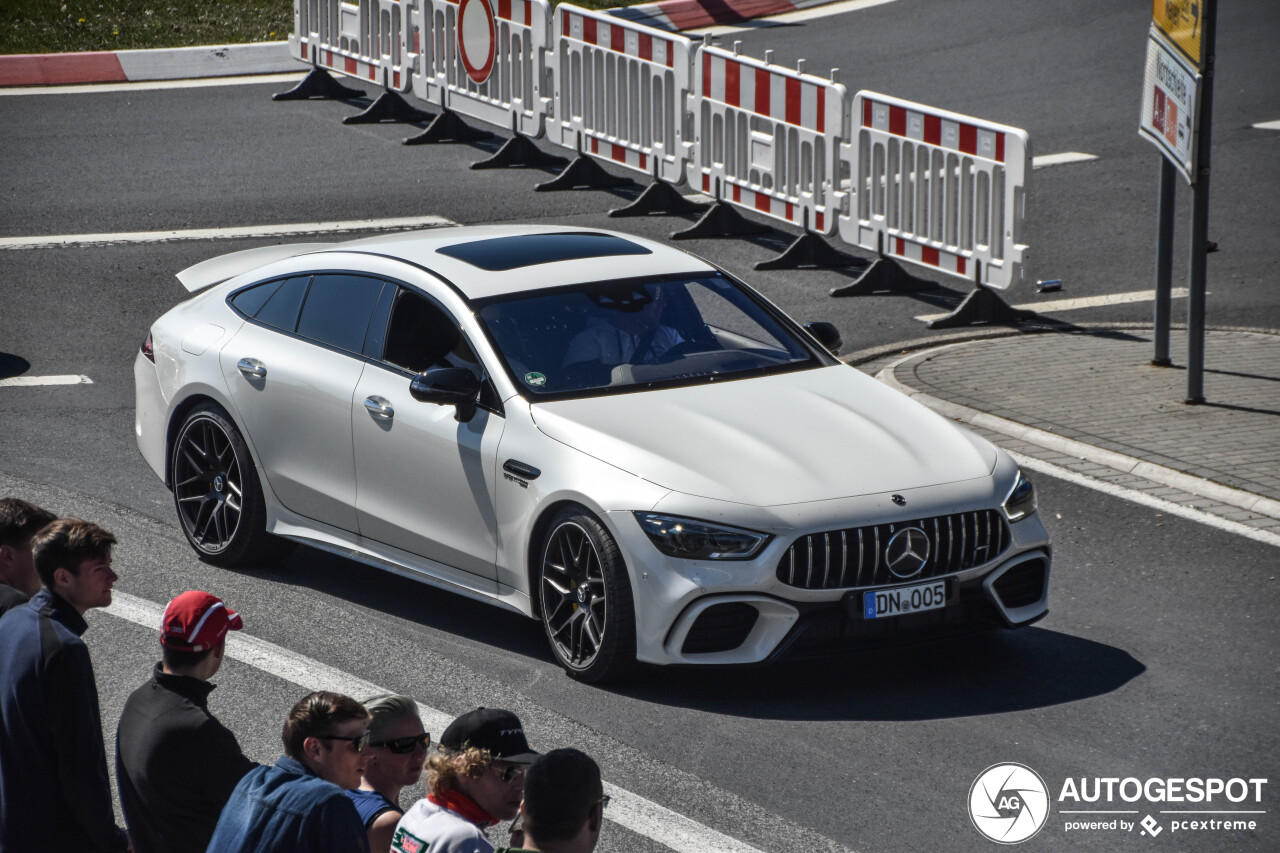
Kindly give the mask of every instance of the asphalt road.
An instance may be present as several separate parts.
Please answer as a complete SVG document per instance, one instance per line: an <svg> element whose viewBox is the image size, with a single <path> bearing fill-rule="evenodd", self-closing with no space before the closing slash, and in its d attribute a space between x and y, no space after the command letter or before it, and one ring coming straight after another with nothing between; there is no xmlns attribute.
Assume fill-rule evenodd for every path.
<svg viewBox="0 0 1280 853"><path fill-rule="evenodd" d="M964 805L974 776L996 761L1021 761L1056 788L1068 777L1273 777L1278 744L1276 549L1048 477L1040 477L1040 504L1055 542L1050 616L1033 628L942 648L890 653L839 664L750 671L648 670L627 687L602 690L572 683L554 667L537 623L307 549L263 574L218 570L197 562L177 530L170 497L135 452L131 360L151 320L186 296L172 273L210 256L274 240L174 240L150 243L0 251L0 367L30 375L87 374L92 385L0 389L0 494L19 494L60 511L99 520L118 534L121 599L162 604L184 588L209 588L245 615L247 633L365 682L403 692L448 715L482 704L514 708L541 749L575 743L598 757L611 783L759 850L991 850L970 824ZM470 171L493 146L400 146L404 126L342 126L348 103L272 103L274 87L260 85L0 97L0 137L9 167L0 172L0 238L248 226L434 214L462 223L525 221L608 226L658 238L686 224L680 219L608 220L603 213L637 191L534 193L544 173ZM1041 297L1025 286L1010 301L1101 295L1150 288L1158 153L1136 131L1148 7L1091 0L1045 4L898 1L801 26L758 29L738 35L746 53L788 63L804 55L811 71L836 66L849 90L871 89L1027 128L1038 154L1080 150L1099 159L1035 171L1028 202L1029 278L1064 278L1066 292ZM1270 54L1280 35L1280 9L1263 0L1241 1L1221 9L1212 195L1209 323L1280 328L1273 286L1280 213L1280 136L1250 125L1280 119L1280 81ZM917 296L830 300L827 290L849 279L842 272L754 273L750 266L786 246L790 233L753 240L694 241L689 248L742 275L797 318L835 321L852 350L933 336L913 316L954 305L967 289L961 282ZM308 688L304 683L233 658L220 674L212 705L259 761L274 760L282 711ZM1274 790L1266 789L1257 831L1224 835L1067 832L1057 814L1030 844L1042 849L1275 850ZM108 729L155 656L154 631L100 612L89 635ZM1148 320L1150 302L1062 313L1063 322ZM643 831L614 822L600 845L605 851L665 849ZM1182 283L1190 193L1181 185L1176 283Z"/></svg>

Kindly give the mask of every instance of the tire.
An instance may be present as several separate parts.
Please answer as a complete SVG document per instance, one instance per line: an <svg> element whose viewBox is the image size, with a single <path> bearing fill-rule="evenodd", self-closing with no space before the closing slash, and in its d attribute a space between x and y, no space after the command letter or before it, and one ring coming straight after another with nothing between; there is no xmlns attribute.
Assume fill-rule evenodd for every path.
<svg viewBox="0 0 1280 853"><path fill-rule="evenodd" d="M202 560L217 566L261 565L276 561L291 551L295 544L266 532L266 508L256 467L241 435L224 410L214 404L206 403L196 407L187 416L178 432L171 451L171 467L175 508L184 534Z"/></svg>
<svg viewBox="0 0 1280 853"><path fill-rule="evenodd" d="M582 507L568 507L555 514L541 545L538 573L538 595L541 619L555 659L571 678L590 684L623 678L635 665L636 635L633 599L626 568L617 544L606 528Z"/></svg>

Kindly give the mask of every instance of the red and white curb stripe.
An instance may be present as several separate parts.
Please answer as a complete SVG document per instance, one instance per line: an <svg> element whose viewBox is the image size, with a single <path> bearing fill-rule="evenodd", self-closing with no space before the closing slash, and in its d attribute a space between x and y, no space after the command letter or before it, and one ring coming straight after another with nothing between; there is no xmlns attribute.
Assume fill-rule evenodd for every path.
<svg viewBox="0 0 1280 853"><path fill-rule="evenodd" d="M279 73L299 70L299 64L289 53L287 41L250 44L207 46L154 50L133 50L55 54L21 54L0 56L0 87L72 85L94 83L117 83Z"/></svg>

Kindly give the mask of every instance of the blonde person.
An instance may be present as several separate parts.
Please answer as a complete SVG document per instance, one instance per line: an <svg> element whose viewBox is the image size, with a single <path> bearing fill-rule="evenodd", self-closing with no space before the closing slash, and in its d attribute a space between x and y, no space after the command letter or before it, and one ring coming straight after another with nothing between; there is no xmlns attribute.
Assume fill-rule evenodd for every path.
<svg viewBox="0 0 1280 853"><path fill-rule="evenodd" d="M479 708L456 719L443 733L439 749L428 758L428 796L411 807L401 820L393 837L392 852L406 853L493 853L494 845L486 833L491 826L517 816L523 795L524 771L539 754L530 750L519 719L509 711Z"/></svg>
<svg viewBox="0 0 1280 853"><path fill-rule="evenodd" d="M371 853L385 853L390 850L393 833L404 812L399 802L402 790L417 783L421 776L430 743L430 734L425 732L416 703L412 699L402 696L384 694L367 699L362 703L370 715L369 734L369 755L360 786L357 790L347 792L367 830Z"/></svg>

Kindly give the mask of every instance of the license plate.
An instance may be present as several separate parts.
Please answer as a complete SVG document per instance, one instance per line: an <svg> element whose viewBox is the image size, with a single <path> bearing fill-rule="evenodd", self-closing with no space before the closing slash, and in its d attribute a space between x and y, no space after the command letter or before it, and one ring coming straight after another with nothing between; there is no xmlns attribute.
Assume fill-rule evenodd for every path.
<svg viewBox="0 0 1280 853"><path fill-rule="evenodd" d="M946 601L946 583L942 580L906 587L864 592L864 618L869 619L885 618L924 611L944 608Z"/></svg>

